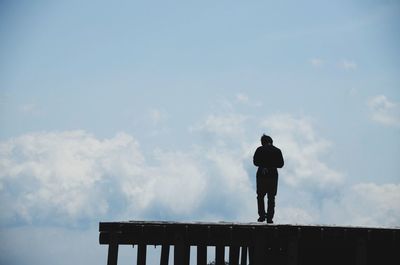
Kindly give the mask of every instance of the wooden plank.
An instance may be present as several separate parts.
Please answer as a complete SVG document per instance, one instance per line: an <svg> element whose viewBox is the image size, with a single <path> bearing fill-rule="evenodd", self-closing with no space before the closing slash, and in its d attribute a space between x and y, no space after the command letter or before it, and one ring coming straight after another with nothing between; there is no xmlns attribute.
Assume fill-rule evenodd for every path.
<svg viewBox="0 0 400 265"><path fill-rule="evenodd" d="M287 240L291 235L296 234L298 230L301 230L302 237L304 242L315 242L322 239L326 240L337 239L356 240L360 238L371 240L376 240L381 239L386 242L392 241L393 234L399 233L399 228L362 228L358 227L310 226L278 225L270 225L250 223L184 223L162 222L108 222L99 224L100 236L100 244L109 244L109 234L114 233L121 233L120 244L137 244L141 242L149 244L162 244L164 239L172 245L175 233L185 229L187 233L187 242L192 245L205 244L212 246L220 244L228 245L232 244L243 245L250 245L252 240L249 232L254 230L257 233L264 230L266 234L276 233L286 236Z"/></svg>
<svg viewBox="0 0 400 265"><path fill-rule="evenodd" d="M260 242L256 242L258 243L255 243L253 255L254 263L250 263L252 264L257 265L263 265L265 260L266 260L266 248L264 247L265 245Z"/></svg>
<svg viewBox="0 0 400 265"><path fill-rule="evenodd" d="M252 251L253 261L250 260L250 264L258 265L262 265L264 264L266 259L267 259L266 254L266 249L267 251L266 244L265 232L267 232L262 230L261 231L257 231L253 230L253 249Z"/></svg>
<svg viewBox="0 0 400 265"><path fill-rule="evenodd" d="M162 222L140 221L131 221L127 222L99 222L99 231L120 231L126 228L133 227L140 227L144 226L148 227L152 226L153 227L166 226L170 228L174 226L178 228L183 226L194 227L208 227L217 228L219 227L225 229L226 227L251 229L256 228L254 229L260 228L265 229L266 225L263 223L232 223L224 222L216 223L208 222L210 223L194 222L190 223L190 222L183 223L177 222ZM276 224L272 224L267 227L273 229L278 228L282 230L285 230L301 228L315 230L319 230L323 227L325 231L334 230L341 230L348 229L346 230L370 231L374 233L377 232L387 231L389 234L393 231L398 231L400 228L376 227L356 227L334 226L303 225Z"/></svg>
<svg viewBox="0 0 400 265"><path fill-rule="evenodd" d="M289 242L288 247L288 265L297 265L298 263L298 238L296 237L292 237Z"/></svg>
<svg viewBox="0 0 400 265"><path fill-rule="evenodd" d="M360 240L357 240L356 253L356 264L359 265L366 265L367 263L367 250L366 241L362 239L358 239Z"/></svg>

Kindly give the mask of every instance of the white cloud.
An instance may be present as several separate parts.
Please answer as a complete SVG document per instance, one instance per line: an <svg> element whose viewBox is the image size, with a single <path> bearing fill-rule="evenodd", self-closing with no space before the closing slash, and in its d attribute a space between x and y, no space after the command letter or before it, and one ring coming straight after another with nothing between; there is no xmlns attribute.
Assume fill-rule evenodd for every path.
<svg viewBox="0 0 400 265"><path fill-rule="evenodd" d="M220 181L224 183L224 188L231 192L235 193L241 190L246 190L250 187L250 183L246 172L243 166L243 162L242 157L238 156L237 153L227 151L223 151L216 149L212 149L206 154L208 159L214 163L221 177Z"/></svg>
<svg viewBox="0 0 400 265"><path fill-rule="evenodd" d="M378 123L389 126L400 126L400 103L391 101L384 95L378 95L368 100L367 104L371 112L370 116L372 120Z"/></svg>
<svg viewBox="0 0 400 265"><path fill-rule="evenodd" d="M382 203L378 196L372 196L366 205L359 204L360 199L354 199L355 194L359 197L368 196L369 192L362 189L363 183L351 185L349 189L344 174L330 166L325 157L333 147L332 143L320 136L311 120L304 117L298 117L288 114L277 114L269 116L261 121L261 129L274 138L274 144L281 148L285 159L285 166L280 171L280 181L277 200L276 219L279 223L326 224L361 225L371 225L392 226L400 222L398 207L392 203L388 203L383 214L391 217L384 219L380 214L370 215L368 209L381 207ZM255 190L248 181L254 180L255 169L252 165L251 160L254 151L258 143L253 142L247 142L249 132L245 131L236 146L224 145L209 147L208 152L203 153L216 164L216 171L208 171L215 177L208 179L224 187L224 191L215 190L215 192L224 192L225 200L238 205L244 211L237 218L245 221L256 214ZM213 132L218 136L216 141L229 141L223 133L218 133L214 130L202 130L208 133ZM217 117L221 120L227 120L234 119L234 114L229 114ZM379 190L384 190L388 187L373 184ZM244 168L249 166L254 169L246 174ZM256 120L249 117L247 122L251 123ZM212 196L214 191L207 193ZM388 197L384 202L391 201ZM252 128L258 128L253 123ZM392 198L395 202L398 198ZM370 218L367 222L364 218ZM358 210L359 214L355 214Z"/></svg>
<svg viewBox="0 0 400 265"><path fill-rule="evenodd" d="M299 208L289 206L287 207L283 207L282 209L278 208L277 210L279 215L278 214L279 221L280 223L297 224L308 224L315 223L317 219L317 218L314 213L312 213L309 209Z"/></svg>
<svg viewBox="0 0 400 265"><path fill-rule="evenodd" d="M206 186L206 177L204 171L197 162L194 155L181 152L164 152L158 149L154 155L155 166L150 166L146 168L146 172L143 172L147 180L142 180L146 185L144 191L140 193L140 197L144 195L151 195L154 199L151 206L157 205L161 205L161 208L170 212L170 214L183 215L193 213L200 205L205 194L204 190ZM140 183L128 180L124 185L127 196L134 195L136 190ZM132 201L136 201L141 198L131 196Z"/></svg>
<svg viewBox="0 0 400 265"><path fill-rule="evenodd" d="M333 199L325 201L323 208L322 215L325 221L328 221L343 225L350 225L396 227L400 227L400 184L380 184L372 183L358 183L343 191L339 199L335 200Z"/></svg>
<svg viewBox="0 0 400 265"><path fill-rule="evenodd" d="M46 132L23 135L0 143L0 185L1 189L0 200L0 222L8 224L16 221L26 223L38 223L47 222L68 225L73 225L80 221L108 218L141 218L151 215L166 218L173 216L179 219L195 215L208 210L205 206L210 197L215 197L219 188L215 183L230 183L231 187L225 194L221 201L228 200L228 191L234 191L236 198L244 198L242 193L250 190L247 176L240 159L222 154L214 156L205 149L187 152L175 151L168 152L157 150L145 159L137 141L130 135L121 133L110 139L99 139L83 131L69 131L65 132Z"/></svg>
<svg viewBox="0 0 400 265"><path fill-rule="evenodd" d="M349 60L345 60L347 59L343 60L340 64L340 67L347 71L350 71L355 70L359 67L358 66L355 61Z"/></svg>
<svg viewBox="0 0 400 265"><path fill-rule="evenodd" d="M373 183L361 183L352 187L351 191L348 195L350 199L345 198L344 201L348 200L354 202L354 206L347 210L354 216L351 219L356 223L368 225L377 225L400 226L400 184L384 184L380 185Z"/></svg>
<svg viewBox="0 0 400 265"><path fill-rule="evenodd" d="M253 133L245 130L243 125L241 138L234 144L226 136L231 131L224 131L226 124L234 128L240 126L236 122L242 118L233 114L221 116L208 117L196 132L200 134L214 134L213 138L184 151L177 149L168 151L155 150L144 155L137 140L125 133L120 133L110 138L100 139L84 131L46 132L26 134L0 143L0 224L30 223L35 224L50 223L60 225L71 225L109 219L118 220L147 219L253 221L257 215L254 183L256 169L252 164L252 156L259 139L253 139ZM261 127L251 126L272 135L277 146L281 148L285 159L285 167L280 170L280 181L277 202L277 221L289 223L317 223L363 225L394 225L400 222L400 211L396 203L400 193L398 184L377 185L359 183L346 188L344 175L330 166L323 157L333 147L329 141L320 136L309 119L286 114L268 116L261 123ZM255 122L255 118L240 122ZM369 208L376 212L371 215ZM231 143L219 145L218 142Z"/></svg>
<svg viewBox="0 0 400 265"><path fill-rule="evenodd" d="M191 132L197 131L201 131L209 133L221 137L228 137L230 138L239 136L245 133L245 128L244 124L248 118L247 116L239 114L234 114L230 113L225 115L209 115L205 120L205 121L198 124L190 128Z"/></svg>
<svg viewBox="0 0 400 265"><path fill-rule="evenodd" d="M318 68L323 66L324 65L324 61L322 59L318 58L312 58L310 61L311 65Z"/></svg>
<svg viewBox="0 0 400 265"><path fill-rule="evenodd" d="M275 138L276 145L281 148L287 165L284 167L285 177L281 179L290 186L315 186L326 189L337 188L343 183L344 177L341 173L329 167L322 159L323 156L329 149L332 143L318 136L313 127L311 122L306 118L296 118L290 115L275 115L266 119L262 122L262 126Z"/></svg>
<svg viewBox="0 0 400 265"><path fill-rule="evenodd" d="M294 189L286 190L278 196L277 205L277 220L279 223L322 224L329 225L391 227L400 227L400 206L398 202L400 201L400 184L357 183L341 189L330 195L321 197L316 189L308 191L299 186Z"/></svg>
<svg viewBox="0 0 400 265"><path fill-rule="evenodd" d="M122 133L110 139L100 140L82 131L69 131L67 132L33 133L11 139L0 144L0 182L3 189L1 195L1 210L0 218L4 221L16 219L21 219L26 222L52 220L56 222L66 223L95 216L102 216L109 211L109 197L113 195L113 189L119 189L117 178L140 176L144 160L139 150L137 142L130 136Z"/></svg>

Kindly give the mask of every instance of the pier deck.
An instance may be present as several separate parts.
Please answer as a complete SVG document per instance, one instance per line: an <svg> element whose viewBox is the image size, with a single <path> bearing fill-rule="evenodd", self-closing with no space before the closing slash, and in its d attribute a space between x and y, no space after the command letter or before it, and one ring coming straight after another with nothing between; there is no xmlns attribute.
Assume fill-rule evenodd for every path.
<svg viewBox="0 0 400 265"><path fill-rule="evenodd" d="M190 248L196 248L196 265L207 265L207 247L215 247L215 265L225 265L226 261L233 265L243 265L252 264L256 265L267 264L352 264L360 265L373 264L400 264L400 229L394 228L354 227L306 225L292 225L278 224L268 225L264 223L230 223L224 222L208 223L196 222L191 223L169 222L129 221L125 222L100 222L99 227L100 234L99 238L100 244L108 245L108 265L116 265L118 257L118 245L137 245L137 265L145 265L147 245L161 245L160 265L168 265L170 248L173 247L174 265L188 265L190 261ZM229 253L225 256L225 247L229 247Z"/></svg>

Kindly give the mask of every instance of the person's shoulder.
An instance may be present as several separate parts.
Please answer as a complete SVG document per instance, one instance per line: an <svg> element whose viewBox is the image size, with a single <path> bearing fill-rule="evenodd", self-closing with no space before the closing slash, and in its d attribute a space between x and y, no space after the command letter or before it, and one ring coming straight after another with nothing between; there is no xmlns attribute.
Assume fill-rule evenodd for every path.
<svg viewBox="0 0 400 265"><path fill-rule="evenodd" d="M256 152L262 150L263 148L263 146L259 146L258 148L257 146Z"/></svg>
<svg viewBox="0 0 400 265"><path fill-rule="evenodd" d="M264 146L260 145L262 146L257 147L256 151L254 152L260 154L264 154L265 153L267 149L266 150L265 146Z"/></svg>
<svg viewBox="0 0 400 265"><path fill-rule="evenodd" d="M277 151L281 151L279 148L273 145L272 144L272 148Z"/></svg>

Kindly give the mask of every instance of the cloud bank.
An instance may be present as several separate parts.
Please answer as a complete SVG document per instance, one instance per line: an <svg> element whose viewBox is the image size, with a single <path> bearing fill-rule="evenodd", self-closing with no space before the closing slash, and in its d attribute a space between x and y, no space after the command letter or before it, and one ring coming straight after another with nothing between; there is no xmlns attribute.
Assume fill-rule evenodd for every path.
<svg viewBox="0 0 400 265"><path fill-rule="evenodd" d="M360 183L346 188L346 176L326 163L324 157L332 147L331 142L320 136L310 119L286 114L271 115L260 120L230 113L222 115L210 115L190 130L195 140L198 135L200 140L187 150L167 150L158 149L144 152L136 137L121 132L110 138L102 139L84 131L44 132L32 133L9 139L0 143L0 225L7 226L19 224L77 226L102 220L125 220L140 219L217 221L254 221L256 216L255 190L254 177L256 169L252 164L252 155L259 142L245 128L258 128L260 135L264 132L274 135L274 143L283 150L286 166L281 170L277 206L277 221L283 223L311 223L394 226L400 224L400 209L394 202L399 201L400 185L395 183L380 185L372 183ZM375 209L372 215L370 209Z"/></svg>

